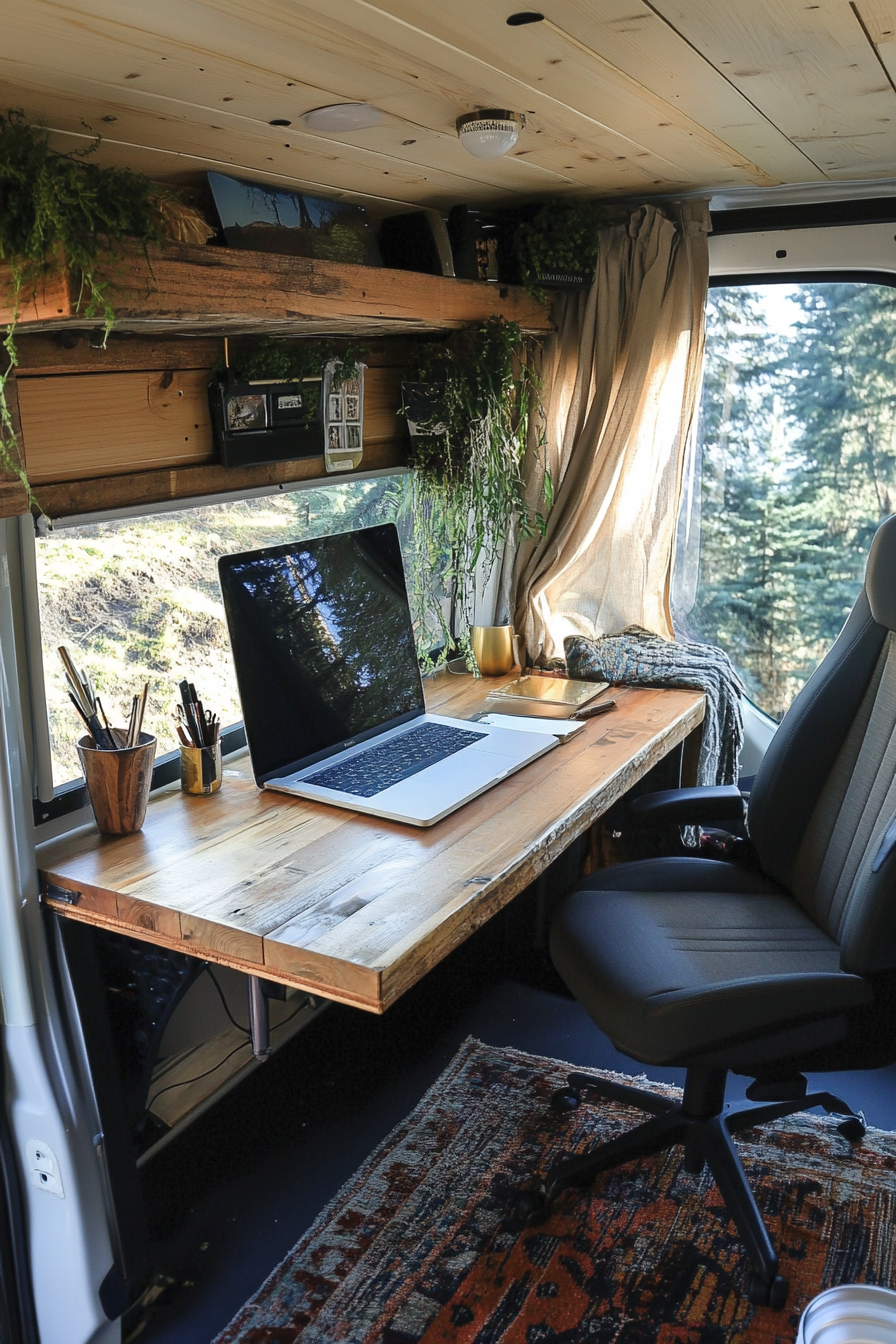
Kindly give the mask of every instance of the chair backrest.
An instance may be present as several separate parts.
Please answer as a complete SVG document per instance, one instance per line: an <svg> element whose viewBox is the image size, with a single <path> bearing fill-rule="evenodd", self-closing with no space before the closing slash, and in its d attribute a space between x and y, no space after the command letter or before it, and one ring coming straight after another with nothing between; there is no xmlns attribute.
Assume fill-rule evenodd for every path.
<svg viewBox="0 0 896 1344"><path fill-rule="evenodd" d="M859 974L896 968L896 847L874 873L882 841L896 813L896 518L892 517L880 526L870 549L864 587L837 641L787 712L759 769L750 801L749 831L765 871L787 888L819 925L840 944L843 968Z"/></svg>

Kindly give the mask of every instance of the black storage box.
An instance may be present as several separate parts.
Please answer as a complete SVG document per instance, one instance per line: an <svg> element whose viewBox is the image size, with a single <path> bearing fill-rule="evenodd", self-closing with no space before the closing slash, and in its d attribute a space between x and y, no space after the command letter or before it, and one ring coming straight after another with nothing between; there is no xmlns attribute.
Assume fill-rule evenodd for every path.
<svg viewBox="0 0 896 1344"><path fill-rule="evenodd" d="M324 456L324 441L320 402L320 383L254 382L250 383L232 381L225 383L212 383L209 387L211 419L222 464L230 467L272 463L300 458Z"/></svg>
<svg viewBox="0 0 896 1344"><path fill-rule="evenodd" d="M382 221L379 244L384 265L391 268L452 277L455 273L450 242L444 220L437 210L426 208L387 217Z"/></svg>

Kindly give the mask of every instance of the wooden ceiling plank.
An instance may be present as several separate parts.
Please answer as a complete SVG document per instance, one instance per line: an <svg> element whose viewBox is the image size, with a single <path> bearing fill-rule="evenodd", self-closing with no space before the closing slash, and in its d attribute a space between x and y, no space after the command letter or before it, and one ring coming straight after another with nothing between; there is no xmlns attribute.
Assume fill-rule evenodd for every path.
<svg viewBox="0 0 896 1344"><path fill-rule="evenodd" d="M274 146L267 129L250 124L220 131L206 123L167 116L157 108L138 110L72 93L63 95L31 86L3 86L8 105L24 106L25 113L73 136L77 147L91 143L83 124L101 126L106 135L98 162L126 161L132 140L137 137L153 151L192 157L224 172L258 174L255 164L268 162L269 178L281 177L292 168L292 184L333 195L336 191L364 196L393 210L407 199L428 200L436 188L456 200L475 193L511 200L551 181L554 185L567 179L542 169L527 171L523 164L512 161L489 175L490 180L477 182L457 154L472 162L459 145L451 147L455 171L405 160L362 147L321 143L310 136ZM103 114L115 114L115 127L101 125ZM155 176L160 175L160 159L155 162ZM59 140L58 148L76 147Z"/></svg>
<svg viewBox="0 0 896 1344"><path fill-rule="evenodd" d="M896 88L896 9L891 0L861 0L860 4L853 0L852 6L868 40L889 82Z"/></svg>
<svg viewBox="0 0 896 1344"><path fill-rule="evenodd" d="M417 59L442 66L454 79L473 85L480 80L498 100L495 104L533 112L546 134L567 128L586 140L591 126L615 132L624 143L623 154L645 150L666 160L671 167L695 173L731 168L732 150L695 123L689 124L666 103L614 68L571 59L563 74L553 76L554 93L548 87L551 40L542 39L538 66L523 78L491 63L501 56L493 53L490 61L444 39L437 39L421 28L363 0L306 0L305 8L327 15L328 21L365 33L372 40L380 29L380 39L393 40L393 32L382 33L384 17L399 22L402 47ZM766 185L771 179L754 165L742 165L746 179ZM476 11L458 16L462 43L476 18ZM278 5L278 0L262 0L269 7ZM586 123L576 127L569 125L570 119ZM668 126L660 125L668 113Z"/></svg>
<svg viewBox="0 0 896 1344"><path fill-rule="evenodd" d="M101 162L131 163L158 176L186 178L206 167L265 176L384 203L480 203L554 191L624 192L889 174L896 163L896 94L890 84L896 62L893 0L824 0L815 8L790 0L649 0L558 0L544 24L509 30L504 9L470 0L436 8L429 0L260 0L248 11L242 0L163 0L149 8L130 0L5 0L4 57L36 69L6 84L7 99L33 82L32 108L52 103L61 132L80 132L79 104L92 122L113 114L116 144L103 146ZM469 164L452 131L457 112L484 105L508 105L531 114L515 154L493 165ZM389 115L375 131L345 137L313 137L296 124L307 107L346 99L369 99ZM295 123L288 140L268 122L283 115Z"/></svg>
<svg viewBox="0 0 896 1344"><path fill-rule="evenodd" d="M796 5L790 0L755 0L749 6L733 0L656 0L655 7L739 88L825 171L838 165L814 141L881 132L891 139L896 157L896 98L854 13L845 0L824 0L817 6Z"/></svg>
<svg viewBox="0 0 896 1344"><path fill-rule="evenodd" d="M462 33L463 48L479 60L500 61L509 74L532 87L536 82L539 91L618 128L624 126L628 135L642 147L656 148L674 163L689 163L698 147L708 157L710 167L722 162L751 174L757 183L768 184L775 179L718 134L719 109L714 107L714 120L697 121L685 111L679 93L666 94L665 89L654 87L607 57L603 37L604 23L587 34L590 44L558 23L554 11L546 22L508 30L502 12L483 10L479 0L455 0L449 18L433 18L425 0L387 0L382 8L421 27L424 21L444 32ZM646 11L657 29L664 29L667 63L671 55L669 45L689 50L661 21ZM715 74L714 83L722 86L741 117L747 115L749 105ZM658 71L651 69L648 77L655 79ZM710 68L703 65L704 81Z"/></svg>
<svg viewBox="0 0 896 1344"><path fill-rule="evenodd" d="M406 105L409 98L421 97L418 91L422 82L428 98L440 91L443 110L440 129L448 131L444 151L463 154L453 137L453 119L456 112L485 98L501 101L510 100L511 93L522 94L518 80L508 79L503 73L470 58L456 59L447 71L419 64L426 54L432 56L432 42L421 44L430 49L426 52L411 52L416 68L409 72L408 52L391 52L380 39L372 56L370 42L361 44L351 30L338 32L333 13L328 13L325 20L312 25L303 19L302 59L311 67L310 73L322 83L320 71L335 63L341 73L342 88L346 86L346 75L356 74L355 87L363 74L364 63L375 59L378 74L388 73ZM632 106L625 106L617 82L604 98L614 105L612 114L621 120L644 122L644 128L666 143L661 149L648 145L646 150L659 160L669 160L675 171L669 171L670 163L646 164L647 172L638 171L638 176L648 180L648 173L652 168L654 182L658 185L668 182L697 185L708 174L715 182L721 176L725 182L732 180L731 166L722 150L720 162L714 153L709 153L710 161L706 163L707 149L696 142L699 138L686 131L676 140L679 131L671 125L663 128L653 124L658 120L653 110L646 112L632 94ZM590 140L595 129L611 138L614 128L605 133L594 123L594 119L583 116L574 108L558 104L556 99L544 99L536 88L528 102L540 100L544 105L539 114L544 122L540 132L550 138ZM139 75L142 86L162 87L180 72L175 69L177 62L168 59L162 65L162 58L154 53L151 68L129 72ZM262 38L258 36L259 28L264 33L273 28L276 18L282 22L283 8L269 5L266 10L254 14L254 46L249 54L259 54ZM232 7L214 5L215 14L226 13L226 24L202 24L202 32L206 42L210 31L215 33L219 48L222 40L218 35L230 31L234 22L241 33L244 14L237 20ZM235 94L225 96L233 99L228 105L231 111L243 104L249 95L254 96L253 83L256 77L254 69L247 69ZM117 34L123 31L132 32L132 26L97 17L94 11L100 7L93 5L88 16L92 31L105 22ZM185 13L181 31L188 37L195 26L195 15L211 7L188 4L182 7ZM624 163L627 151L640 152L641 147L633 149L631 135L618 134L619 145L614 159ZM569 157L577 173L584 173L583 185L592 185L594 170L587 160L581 161ZM257 65L270 68L272 53L267 49L257 60ZM201 59L207 62L210 58L202 55L202 47L197 47L190 60L192 66ZM67 14L84 14L82 6L76 11L70 6L60 11ZM558 167L562 174L566 167L562 160L566 157L561 146ZM603 180L593 186L612 189L616 184ZM78 23L81 37L88 18L79 18ZM303 15L307 12L293 8L290 13L294 24L297 13ZM282 65L284 60L281 40L276 51ZM107 60L102 63L105 73L116 67ZM361 86L354 97L369 96ZM93 36L107 41L110 35L104 32ZM329 85L339 83L335 69ZM489 86L483 87L484 70L490 80ZM744 180L758 180L755 171ZM61 6L46 7L59 14ZM20 50L14 53L20 60L25 53ZM265 97L270 97L272 90L268 86ZM538 182L537 189L545 190L544 184ZM209 74L206 70L201 77L204 82ZM558 124L558 107L562 117ZM150 40L142 36L144 45ZM122 56L118 65L126 63ZM124 74L118 78L124 83ZM244 63L248 59L243 51Z"/></svg>
<svg viewBox="0 0 896 1344"><path fill-rule="evenodd" d="M338 45L335 54L303 42L300 59L317 80L329 65L339 67L333 71L333 87L325 90L310 84L287 91L288 83L302 85L300 80L287 81L273 73L270 62L284 55L277 47L265 53L258 68L233 62L197 48L184 58L175 46L167 57L146 53L127 44L119 51L121 23L110 24L110 32L92 32L92 43L101 47L102 59L86 44L82 25L76 25L76 42L64 41L60 35L36 44L32 17L25 22L19 15L18 42L12 32L5 45L10 61L21 67L30 61L44 62L48 79L63 82L72 78L72 72L103 84L106 97L117 95L120 102L140 97L172 100L171 114L183 115L176 96L199 79L206 106L198 109L214 117L231 136L238 136L236 111L256 99L258 84L265 105L254 109L259 128L275 148L282 143L282 131L268 132L270 116L291 112L294 116L322 102L342 101L346 85L354 88L353 98L366 98L387 111L392 100L402 123L412 131L419 127L440 135L443 153L451 155L458 171L475 182L514 173L513 162L473 165L455 138L454 120L459 110L476 101L477 88L459 91L445 72L433 71L421 89L417 76L408 76L405 61L398 59L390 80L382 87L370 87L370 73L350 54L351 43ZM348 141L305 135L303 141L319 144L336 157ZM110 73L136 65L141 84ZM58 53L55 66L50 63L54 52ZM197 61L204 61L201 78ZM293 127L292 135L298 137L302 132ZM439 79L447 88L439 91ZM520 181L518 164L515 180Z"/></svg>
<svg viewBox="0 0 896 1344"><path fill-rule="evenodd" d="M721 73L640 0L603 0L599 7L587 0L557 0L550 12L554 23L599 52L642 83L662 93L666 100L681 107L694 121L713 130L722 139L781 181L822 177L817 168Z"/></svg>

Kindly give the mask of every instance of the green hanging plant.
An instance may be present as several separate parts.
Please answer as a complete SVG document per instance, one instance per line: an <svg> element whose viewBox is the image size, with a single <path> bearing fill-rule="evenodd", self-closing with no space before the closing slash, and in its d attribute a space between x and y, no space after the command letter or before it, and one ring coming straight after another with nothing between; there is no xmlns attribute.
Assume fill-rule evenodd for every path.
<svg viewBox="0 0 896 1344"><path fill-rule="evenodd" d="M522 282L529 293L542 294L543 279L551 275L583 276L582 287L589 287L593 280L599 249L599 230L603 224L623 219L629 213L615 204L586 199L549 198L534 211L529 207L513 231L513 252Z"/></svg>
<svg viewBox="0 0 896 1344"><path fill-rule="evenodd" d="M239 382L283 382L297 383L320 376L325 365L332 360L337 362L331 385L337 389L344 382L360 375L359 362L365 358L366 350L361 347L325 339L305 339L287 342L273 337L263 336L231 345L229 368L221 357L212 368L213 381L225 383L229 375ZM312 383L307 390L308 416L316 415L319 386Z"/></svg>
<svg viewBox="0 0 896 1344"><path fill-rule="evenodd" d="M468 631L474 622L475 574L478 566L490 572L514 529L525 535L544 528L544 516L526 510L521 472L531 416L543 416L532 345L524 339L518 325L497 316L452 335L446 342L423 344L414 374L431 394L431 413L416 425L409 460L413 473L398 508L410 521L411 541L409 560L410 594L420 656L427 671L460 650L473 668ZM431 651L440 651L434 663Z"/></svg>
<svg viewBox="0 0 896 1344"><path fill-rule="evenodd" d="M20 456L5 387L16 365L15 330L22 301L34 297L47 278L54 274L71 276L78 289L77 309L84 317L101 319L107 336L115 321L109 282L97 279L99 259L124 238L136 238L145 244L163 241L165 229L158 202L166 194L157 184L126 169L102 168L88 160L101 143L98 136L87 149L66 154L50 149L46 128L28 123L21 109L0 113L0 259L9 262L11 278L7 299L14 313L3 342L8 364L0 372L0 464L20 478L32 503L34 499Z"/></svg>

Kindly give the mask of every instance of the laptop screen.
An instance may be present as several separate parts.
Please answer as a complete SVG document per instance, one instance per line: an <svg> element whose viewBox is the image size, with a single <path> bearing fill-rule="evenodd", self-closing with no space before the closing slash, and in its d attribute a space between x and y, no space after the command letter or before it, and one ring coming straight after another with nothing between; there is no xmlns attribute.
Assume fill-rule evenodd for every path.
<svg viewBox="0 0 896 1344"><path fill-rule="evenodd" d="M397 533L394 523L220 558L219 573L254 776L258 783L308 766L349 744L426 712Z"/></svg>

